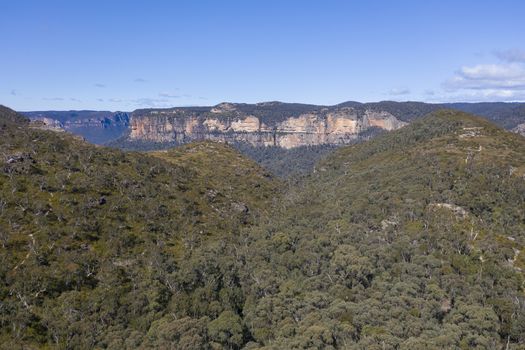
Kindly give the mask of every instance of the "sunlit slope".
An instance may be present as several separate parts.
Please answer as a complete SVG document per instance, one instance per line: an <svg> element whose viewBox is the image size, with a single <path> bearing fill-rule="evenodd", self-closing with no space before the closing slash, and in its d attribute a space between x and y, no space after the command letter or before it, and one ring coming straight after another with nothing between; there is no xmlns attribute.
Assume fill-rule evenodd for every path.
<svg viewBox="0 0 525 350"><path fill-rule="evenodd" d="M267 348L416 349L487 349L505 347L521 349L525 340L525 321L523 272L525 268L525 138L500 129L480 118L454 111L438 111L397 131L380 136L372 141L340 149L316 167L316 172L301 186L289 192L280 210L283 214L270 225L254 228L253 236L271 233L253 244L252 251L257 253L246 264L255 271L256 281L245 294L259 297L248 298L243 312L256 341Z"/></svg>
<svg viewBox="0 0 525 350"><path fill-rule="evenodd" d="M203 246L232 239L244 228L257 223L264 215L278 193L278 184L252 161L247 160L227 146L208 143L187 146L159 157L147 154L129 153L93 146L68 134L42 130L29 126L26 120L10 110L3 108L0 112L0 271L0 343L7 347L24 344L35 347L47 344L60 348L85 348L110 346L113 337L123 340L133 332L145 333L153 320L162 316L178 284L179 264Z"/></svg>

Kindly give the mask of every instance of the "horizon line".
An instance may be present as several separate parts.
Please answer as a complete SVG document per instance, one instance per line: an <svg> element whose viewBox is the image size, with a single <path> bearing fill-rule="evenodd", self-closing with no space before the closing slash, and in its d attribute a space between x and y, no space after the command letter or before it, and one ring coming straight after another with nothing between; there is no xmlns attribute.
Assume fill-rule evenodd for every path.
<svg viewBox="0 0 525 350"><path fill-rule="evenodd" d="M264 101L252 103L244 102L233 102L225 101L211 105L185 105L165 107L139 107L132 110L125 111L127 110L87 109L45 109L17 110L6 105L0 104L1 105L14 110L19 113L40 112L104 112L117 113L119 112L128 113L139 110L146 110L150 109L157 110L164 110L180 108L197 108L216 107L224 104L243 105L250 105L277 104L293 104L320 107L335 107L347 103L355 103L363 105L369 104L388 103L418 103L434 105L467 104L493 104L497 103L508 104L514 104L525 103L525 100L507 101L466 101L444 102L427 102L415 100L395 101L397 100L383 100L367 102L363 102L352 100L344 101L336 104L330 105L299 102L287 102L276 100L271 101Z"/></svg>

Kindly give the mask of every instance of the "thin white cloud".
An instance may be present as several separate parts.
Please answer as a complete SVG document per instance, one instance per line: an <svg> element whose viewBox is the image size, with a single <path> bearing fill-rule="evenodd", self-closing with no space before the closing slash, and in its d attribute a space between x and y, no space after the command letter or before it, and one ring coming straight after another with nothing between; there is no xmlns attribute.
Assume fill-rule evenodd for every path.
<svg viewBox="0 0 525 350"><path fill-rule="evenodd" d="M426 100L429 102L439 103L444 102L514 102L525 101L525 91L519 90L489 89L467 90L465 89L452 92L446 92L435 96L431 96Z"/></svg>
<svg viewBox="0 0 525 350"><path fill-rule="evenodd" d="M454 76L444 83L444 88L452 91L462 89L476 89L480 90L491 89L525 89L525 66L516 63L504 64L481 64L469 67L465 66L458 70Z"/></svg>
<svg viewBox="0 0 525 350"><path fill-rule="evenodd" d="M161 99L151 98L137 98L139 99L134 99L129 102L131 102L135 105L139 107L171 107L170 103L169 105L169 100L165 98Z"/></svg>
<svg viewBox="0 0 525 350"><path fill-rule="evenodd" d="M406 88L395 88L390 90L389 90L388 94L392 96L397 96L406 95L410 94L410 89Z"/></svg>
<svg viewBox="0 0 525 350"><path fill-rule="evenodd" d="M461 75L467 79L480 80L511 80L515 78L522 78L524 74L523 67L516 64L507 65L489 64L482 64L471 67L463 67L460 72Z"/></svg>
<svg viewBox="0 0 525 350"><path fill-rule="evenodd" d="M508 49L510 50L499 51L495 51L494 53L496 57L503 61L512 63L515 62L525 62L525 51L518 49Z"/></svg>
<svg viewBox="0 0 525 350"><path fill-rule="evenodd" d="M445 93L440 97L446 100L485 101L518 101L525 100L525 52L515 49L503 51L497 51L493 53L501 62L495 63L480 64L469 66L463 66L449 79L442 83L442 87Z"/></svg>
<svg viewBox="0 0 525 350"><path fill-rule="evenodd" d="M523 100L525 97L525 92L517 90L493 89L483 89L485 90L471 91L462 95L463 99L471 101L506 101Z"/></svg>
<svg viewBox="0 0 525 350"><path fill-rule="evenodd" d="M172 99L180 98L183 96L166 92L162 92L157 95L160 97Z"/></svg>

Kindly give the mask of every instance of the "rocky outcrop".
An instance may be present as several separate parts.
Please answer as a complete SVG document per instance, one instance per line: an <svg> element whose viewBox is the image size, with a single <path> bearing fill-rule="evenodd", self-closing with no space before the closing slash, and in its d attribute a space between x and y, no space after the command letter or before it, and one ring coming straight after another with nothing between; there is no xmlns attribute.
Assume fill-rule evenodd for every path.
<svg viewBox="0 0 525 350"><path fill-rule="evenodd" d="M516 127L511 130L514 132L520 134L523 136L525 136L525 123L523 123L516 126Z"/></svg>
<svg viewBox="0 0 525 350"><path fill-rule="evenodd" d="M62 123L55 119L44 117L38 117L40 118L35 118L31 120L31 127L45 130L60 131L65 131L65 130Z"/></svg>
<svg viewBox="0 0 525 350"><path fill-rule="evenodd" d="M368 109L358 109L351 107L320 107L314 106L309 110L293 110L283 113L283 109L267 103L248 106L239 104L224 103L210 108L185 108L138 110L133 113L130 120L131 130L128 139L132 141L163 143L167 142L180 144L201 140L212 140L226 142L246 142L255 146L277 146L289 149L300 146L328 144L335 145L350 143L358 138L363 132L373 128L384 130L397 129L407 124L387 112Z"/></svg>

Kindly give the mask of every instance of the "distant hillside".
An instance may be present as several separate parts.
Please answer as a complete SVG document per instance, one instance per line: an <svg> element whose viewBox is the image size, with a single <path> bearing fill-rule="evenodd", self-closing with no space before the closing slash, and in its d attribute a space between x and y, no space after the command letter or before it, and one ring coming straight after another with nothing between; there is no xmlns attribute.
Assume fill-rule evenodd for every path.
<svg viewBox="0 0 525 350"><path fill-rule="evenodd" d="M125 112L93 111L37 111L33 112L23 112L22 114L32 120L40 121L53 127L61 128L72 133L83 137L90 142L96 144L103 144L119 138L127 132L129 128L129 114Z"/></svg>
<svg viewBox="0 0 525 350"><path fill-rule="evenodd" d="M384 101L375 103L346 102L335 106L320 106L303 104L272 102L253 104L224 103L211 107L192 107L161 109L146 109L133 112L130 121L130 132L126 137L113 144L128 147L146 144L181 144L197 140L209 139L235 143L245 143L255 147L266 146L274 146L288 149L305 146L349 144L361 139L374 128L385 131L393 130L439 109L451 108L479 115L484 117L509 130L513 129L525 122L525 103L476 103L430 104L418 102L400 102Z"/></svg>
<svg viewBox="0 0 525 350"><path fill-rule="evenodd" d="M183 107L164 109L142 109L129 113L99 111L72 111L24 112L29 118L43 122L49 127L60 128L81 136L96 144L105 144L119 149L144 151L167 149L194 141L209 140L227 142L277 175L284 177L307 173L313 169L313 164L336 146L351 144L372 138L386 131L398 128L439 109L453 108L482 116L509 130L525 135L525 103L472 103L432 104L417 102L401 102L385 101L374 103L362 103L350 101L333 106L322 106L294 103L268 102L253 104L224 103L211 107Z"/></svg>
<svg viewBox="0 0 525 350"><path fill-rule="evenodd" d="M293 103L271 102L253 104L233 103L224 103L211 107L187 107L163 109L146 109L134 111L131 116L129 133L110 145L129 149L148 149L161 148L201 140L212 140L238 144L246 144L242 148L278 147L288 149L299 147L313 147L321 145L338 145L355 143L381 131L395 130L429 113L445 108L452 108L478 114L509 130L520 131L519 125L525 125L525 103L480 103L432 104L417 102L401 102L384 101L375 103L346 102L335 106L321 106Z"/></svg>
<svg viewBox="0 0 525 350"><path fill-rule="evenodd" d="M368 111L384 119L388 115L403 122L409 122L436 110L444 108L451 108L483 116L508 130L517 128L521 124L525 124L525 103L470 103L430 104L418 102L399 102L385 101L375 103L346 102L333 106L322 106L293 103L269 102L254 104L225 103L212 107L185 107L166 109L143 109L130 113L99 111L58 111L24 112L26 116L34 120L42 120L84 137L91 142L99 144L120 140L111 144L127 148L163 148L162 144L180 144L193 140L218 138L216 132L234 131L234 135L223 136L223 140L246 142L256 146L274 144L274 135L284 134L283 145L302 146L312 146L326 143L331 144L350 143L374 124L367 126L366 120L362 126L352 124L351 119L358 120ZM247 116L252 116L258 120L259 126L254 127L252 121L241 127L238 132L258 132L254 138L235 136L236 125L226 124L223 131L217 126L208 125L193 137L191 131L184 126L179 130L173 126L165 130L157 128L163 125L158 123L163 117L165 122L171 117L184 121L191 118L228 121L234 118L241 120ZM346 130L326 130L327 135L335 132L338 136L334 138L308 137L309 134L322 133L322 123L316 126L315 120L300 120L302 116L316 116L322 120L329 113L335 116L347 116L341 121L350 120ZM277 128L274 133L273 128L279 124L294 119L296 124L285 125L281 131ZM261 124L269 125L269 137L261 137ZM146 115L153 115L156 121L150 126L144 126ZM148 131L139 137L133 137L134 130L146 128ZM285 139L287 134L295 134L290 140ZM384 123L378 127L389 129ZM131 133L132 137L125 136Z"/></svg>
<svg viewBox="0 0 525 350"><path fill-rule="evenodd" d="M442 108L453 108L482 116L509 130L525 135L525 103L472 103L432 104L417 102L401 102L385 101L374 103L362 103L349 101L335 106L322 106L294 103L268 102L252 104L225 103L212 107L183 107L167 109L143 109L130 113L99 111L69 111L25 112L26 117L43 122L49 127L61 128L83 137L94 144L103 144L120 149L145 151L167 149L193 141L212 140L227 142L277 175L284 178L310 172L313 168L313 164L335 147L367 140L388 130L395 129Z"/></svg>
<svg viewBox="0 0 525 350"><path fill-rule="evenodd" d="M458 103L446 104L447 107L463 111L469 113L485 117L500 126L508 130L510 130L525 122L525 103L505 103L501 102L493 103L488 102L486 103Z"/></svg>

